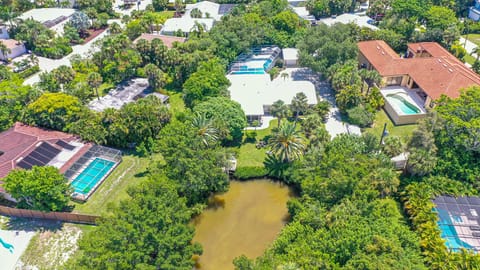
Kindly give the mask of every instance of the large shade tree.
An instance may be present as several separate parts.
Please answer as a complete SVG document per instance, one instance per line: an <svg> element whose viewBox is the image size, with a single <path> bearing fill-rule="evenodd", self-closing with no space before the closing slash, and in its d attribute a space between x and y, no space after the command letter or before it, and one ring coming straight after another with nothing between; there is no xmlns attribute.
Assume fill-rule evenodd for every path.
<svg viewBox="0 0 480 270"><path fill-rule="evenodd" d="M18 201L18 207L23 208L45 211L62 211L68 204L71 191L70 187L66 179L56 168L49 166L35 166L30 170L12 170L3 180L3 186L10 195Z"/></svg>

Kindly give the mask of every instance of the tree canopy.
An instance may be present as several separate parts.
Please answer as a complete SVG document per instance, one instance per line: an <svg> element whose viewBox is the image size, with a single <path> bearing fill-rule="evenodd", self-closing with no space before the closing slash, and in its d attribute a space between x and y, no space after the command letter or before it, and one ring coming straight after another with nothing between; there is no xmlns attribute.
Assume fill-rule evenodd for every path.
<svg viewBox="0 0 480 270"><path fill-rule="evenodd" d="M67 180L56 168L49 166L33 166L31 170L12 170L3 180L3 186L10 195L18 201L17 207L43 211L62 211L67 205L70 200L70 196L71 190Z"/></svg>

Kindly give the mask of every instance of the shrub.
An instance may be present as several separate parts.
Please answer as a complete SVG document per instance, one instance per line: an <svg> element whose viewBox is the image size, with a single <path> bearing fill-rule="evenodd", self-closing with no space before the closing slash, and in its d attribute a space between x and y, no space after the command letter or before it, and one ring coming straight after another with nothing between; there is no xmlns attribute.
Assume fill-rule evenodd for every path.
<svg viewBox="0 0 480 270"><path fill-rule="evenodd" d="M362 106L356 106L351 109L347 110L348 118L349 122L352 124L357 125L361 127L366 127L371 126L374 120L374 114L373 114L367 110Z"/></svg>
<svg viewBox="0 0 480 270"><path fill-rule="evenodd" d="M237 167L236 171L233 173L234 177L240 180L245 180L255 178L259 178L264 177L267 175L267 171L264 167L256 166L249 166L245 167Z"/></svg>
<svg viewBox="0 0 480 270"><path fill-rule="evenodd" d="M20 77L23 78L27 78L40 71L40 69L38 65L31 67L27 69L20 73L19 74Z"/></svg>
<svg viewBox="0 0 480 270"><path fill-rule="evenodd" d="M247 143L252 143L256 142L256 138L257 134L256 131L247 131L245 135L246 136L245 141Z"/></svg>

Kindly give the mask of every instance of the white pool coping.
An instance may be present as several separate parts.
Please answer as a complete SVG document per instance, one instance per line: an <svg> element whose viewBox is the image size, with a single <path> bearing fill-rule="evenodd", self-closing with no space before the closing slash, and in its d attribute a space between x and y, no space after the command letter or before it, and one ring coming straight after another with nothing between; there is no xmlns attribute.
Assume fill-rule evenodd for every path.
<svg viewBox="0 0 480 270"><path fill-rule="evenodd" d="M404 97L407 101L413 105L415 105L420 111L421 112L416 114L425 114L427 113L425 108L424 107L420 97L418 96L414 90L409 90L406 88L399 86L390 86L380 89L381 93L385 100L385 102L388 102L396 112L397 114L402 116L405 115L415 115L413 114L405 114L395 103L391 102L388 101L387 95L392 94L403 94L402 97Z"/></svg>
<svg viewBox="0 0 480 270"><path fill-rule="evenodd" d="M15 269L15 265L21 256L28 246L31 239L35 234L37 232L31 231L26 231L18 230L20 231L8 230L0 230L0 238L6 243L13 245L13 254L9 251L0 244L0 268L3 270L11 270Z"/></svg>

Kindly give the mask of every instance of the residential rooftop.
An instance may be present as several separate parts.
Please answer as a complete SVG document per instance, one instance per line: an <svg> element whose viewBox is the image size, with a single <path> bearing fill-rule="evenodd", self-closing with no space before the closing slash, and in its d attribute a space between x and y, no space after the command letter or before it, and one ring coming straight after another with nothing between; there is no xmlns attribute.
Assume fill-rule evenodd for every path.
<svg viewBox="0 0 480 270"><path fill-rule="evenodd" d="M95 111L103 111L108 108L120 109L124 105L135 101L139 98L142 98L148 95L154 95L160 99L164 102L168 100L168 96L157 93L152 93L152 91L149 87L148 79L144 78L136 78L120 84L115 89L110 91L107 95L104 96L99 99L95 99L90 102L88 106L91 109Z"/></svg>
<svg viewBox="0 0 480 270"><path fill-rule="evenodd" d="M65 20L71 16L75 13L75 9L67 8L41 8L37 9L32 9L26 12L19 16L20 19L25 20L30 18L39 22L47 26L47 27L51 27Z"/></svg>
<svg viewBox="0 0 480 270"><path fill-rule="evenodd" d="M458 59L437 43L433 42L412 43L408 45L410 56L407 58L402 58L383 41L378 40L359 42L358 45L360 52L383 77L390 77L403 75L407 75L411 77L425 93L433 99L438 99L442 94L452 98L457 98L460 94L460 90L474 85L480 85L480 76L468 68Z"/></svg>
<svg viewBox="0 0 480 270"><path fill-rule="evenodd" d="M18 168L30 169L32 165L37 165L41 166L46 165L54 166L63 172L67 169L70 160L78 158L78 154L85 148L89 148L91 145L82 143L80 138L72 134L35 127L30 126L17 122L13 127L6 131L0 133L0 149L3 153L0 157L0 179L6 176L12 170ZM4 191L0 186L0 192ZM40 151L42 148L44 152Z"/></svg>
<svg viewBox="0 0 480 270"><path fill-rule="evenodd" d="M318 21L329 26L331 26L336 23L340 23L345 24L353 23L359 26L360 27L366 27L373 30L377 30L379 28L367 22L372 21L373 21L371 17L365 16L361 16L354 14L347 13L333 17L321 19Z"/></svg>

